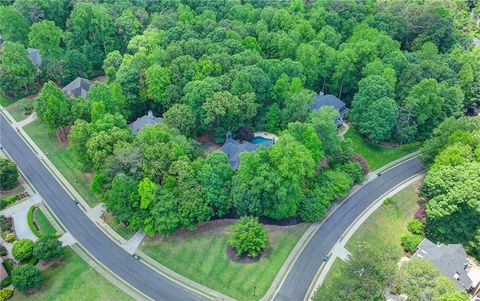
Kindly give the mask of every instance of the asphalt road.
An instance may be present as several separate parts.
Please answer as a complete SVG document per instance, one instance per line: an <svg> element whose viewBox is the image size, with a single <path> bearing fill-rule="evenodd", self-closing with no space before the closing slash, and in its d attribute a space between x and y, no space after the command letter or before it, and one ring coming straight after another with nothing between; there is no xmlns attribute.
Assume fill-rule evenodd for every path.
<svg viewBox="0 0 480 301"><path fill-rule="evenodd" d="M39 159L19 136L4 117L0 113L0 143L6 150L36 189L45 200L56 216L81 245L85 248L97 259L117 275L147 295L156 300L174 301L201 300L207 299L161 275L131 256L116 244L92 223L42 163Z"/></svg>
<svg viewBox="0 0 480 301"><path fill-rule="evenodd" d="M389 170L366 185L347 199L328 219L317 231L306 246L294 264L278 292L274 300L279 301L303 301L314 278L323 261L324 256L326 256L345 231L368 206L385 193L403 181L423 171L424 169L419 160L415 158L407 161Z"/></svg>

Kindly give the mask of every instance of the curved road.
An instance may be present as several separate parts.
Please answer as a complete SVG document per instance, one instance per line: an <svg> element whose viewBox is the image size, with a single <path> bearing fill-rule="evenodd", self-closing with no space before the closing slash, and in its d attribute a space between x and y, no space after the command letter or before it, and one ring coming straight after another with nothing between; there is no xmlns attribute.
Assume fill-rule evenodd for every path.
<svg viewBox="0 0 480 301"><path fill-rule="evenodd" d="M385 172L379 177L370 182L345 200L340 207L337 208L317 231L305 247L300 255L295 262L281 286L274 300L281 301L304 300L308 290L313 280L323 261L324 256L328 255L335 244L347 229L364 210L377 199L397 185L411 177L425 171L418 158L413 158Z"/></svg>
<svg viewBox="0 0 480 301"><path fill-rule="evenodd" d="M83 247L87 249L93 256L118 276L145 294L156 300L176 301L205 300L206 298L174 282L136 260L111 240L87 218L83 211L78 208L74 201L40 161L24 141L11 126L2 114L0 114L0 143L15 161L28 179L45 200L61 222ZM305 247L285 279L274 300L297 301L303 300L314 277L322 263L323 257L328 254L336 242L348 227L372 202L398 184L414 175L424 171L418 159L411 159L391 169L366 185L347 199L329 218L318 230Z"/></svg>
<svg viewBox="0 0 480 301"><path fill-rule="evenodd" d="M198 300L205 300L207 299L163 276L132 257L109 238L99 229L93 223L75 203L69 195L37 157L24 141L11 126L2 114L0 114L0 143L6 150L46 202L61 222L77 241L97 259L118 276L145 294L156 300L175 301Z"/></svg>

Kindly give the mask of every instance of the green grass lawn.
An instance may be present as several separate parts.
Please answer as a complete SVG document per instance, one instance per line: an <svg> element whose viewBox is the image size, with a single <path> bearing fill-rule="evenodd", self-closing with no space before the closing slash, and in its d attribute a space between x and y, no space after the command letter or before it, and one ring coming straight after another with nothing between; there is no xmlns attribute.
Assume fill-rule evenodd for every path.
<svg viewBox="0 0 480 301"><path fill-rule="evenodd" d="M56 234L57 231L55 229L48 220L43 212L40 208L36 208L33 212L33 217L38 226L41 233L48 235L52 235Z"/></svg>
<svg viewBox="0 0 480 301"><path fill-rule="evenodd" d="M228 227L231 222L221 221L202 224L195 232L179 231L168 238L147 239L142 243L141 248L145 253L169 268L186 277L213 289L240 300L258 300L266 293L277 273L293 248L308 226L304 224L288 227L267 227L271 244L259 261L255 263L236 263L230 260L226 254ZM254 287L256 293L253 297Z"/></svg>
<svg viewBox="0 0 480 301"><path fill-rule="evenodd" d="M354 234L351 239L347 242L346 247L353 255L362 251L362 246L368 245L380 247L387 244L396 248L391 251L397 254L399 260L403 253L400 243L400 238L402 234L407 232L406 225L412 219L417 207L417 199L418 201L417 190L420 182L416 182L402 190L392 197L394 203L387 205L384 204L371 215L367 219ZM342 268L346 263L337 258L328 273L321 287L330 287L332 282L342 277Z"/></svg>
<svg viewBox="0 0 480 301"><path fill-rule="evenodd" d="M25 191L25 189L23 185L18 185L17 187L9 191L4 191L0 192L0 199L4 199L11 196L14 196L20 193Z"/></svg>
<svg viewBox="0 0 480 301"><path fill-rule="evenodd" d="M365 158L368 163L370 170L373 171L393 161L409 154L419 149L419 145L416 144L403 145L397 148L385 147L369 143L357 130L351 126L347 132L344 137L352 139L354 151Z"/></svg>
<svg viewBox="0 0 480 301"><path fill-rule="evenodd" d="M30 99L21 99L11 104L6 107L7 111L11 114L16 121L20 121L23 120L29 116L25 114L25 112L24 108L27 107L32 107L33 110L33 101Z"/></svg>
<svg viewBox="0 0 480 301"><path fill-rule="evenodd" d="M103 217L104 221L117 233L125 239L127 240L131 238L135 233L135 231L133 231L128 228L123 224L117 222L110 213L104 213L102 217Z"/></svg>
<svg viewBox="0 0 480 301"><path fill-rule="evenodd" d="M89 205L93 206L97 204L98 202L94 194L89 191L89 182L85 174L81 170L81 165L77 160L72 149L61 145L58 139L54 133L49 131L40 120L36 120L24 127L24 129L40 148L43 152L48 153L48 157L57 168L86 201Z"/></svg>
<svg viewBox="0 0 480 301"><path fill-rule="evenodd" d="M3 95L3 94L0 90L0 105L3 105L1 106L6 107L11 104L15 102L17 100L15 99L11 99Z"/></svg>
<svg viewBox="0 0 480 301"><path fill-rule="evenodd" d="M397 247L400 254L402 250L400 243L400 236L407 232L407 223L412 219L414 214L418 207L417 202L417 188L420 182L416 182L402 190L393 196L394 203L387 205L384 204L371 215L360 227L346 244L346 248L353 254L358 251L361 246L365 244L374 245L374 246L387 244Z"/></svg>
<svg viewBox="0 0 480 301"><path fill-rule="evenodd" d="M70 248L65 248L65 256L59 264L54 265L43 271L45 278L41 288L32 294L26 295L16 291L12 299L16 301L25 300L32 301L36 300L40 301L55 300L78 300L99 301L110 300L115 301L128 300L132 300L131 298L95 271Z"/></svg>

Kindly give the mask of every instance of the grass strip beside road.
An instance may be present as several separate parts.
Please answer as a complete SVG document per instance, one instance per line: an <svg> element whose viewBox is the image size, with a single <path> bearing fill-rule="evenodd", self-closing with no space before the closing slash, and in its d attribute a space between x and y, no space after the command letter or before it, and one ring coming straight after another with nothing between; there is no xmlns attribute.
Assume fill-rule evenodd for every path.
<svg viewBox="0 0 480 301"><path fill-rule="evenodd" d="M407 232L407 223L412 219L414 214L418 207L417 202L418 200L417 191L420 181L410 185L399 192L392 197L393 203L387 205L383 204L365 221L346 244L346 248L353 254L360 251L363 245L367 244L375 246L379 246L387 244L395 247L401 255L402 249L400 242L400 236Z"/></svg>
<svg viewBox="0 0 480 301"><path fill-rule="evenodd" d="M40 232L45 235L55 235L57 232L53 226L50 223L41 209L37 207L37 208L34 209L33 214L33 218L36 223L40 229Z"/></svg>
<svg viewBox="0 0 480 301"><path fill-rule="evenodd" d="M200 225L196 231L192 232L184 230L178 231L167 238L145 239L141 246L142 251L165 266L186 277L203 285L239 300L258 300L267 292L277 273L296 244L307 228L307 224L285 227L267 226L270 244L259 261L254 263L237 263L230 260L226 254L228 235L228 228L232 221L215 221Z"/></svg>
<svg viewBox="0 0 480 301"><path fill-rule="evenodd" d="M352 140L354 152L362 156L368 163L370 170L373 171L379 168L384 166L389 163L407 155L418 150L420 144L414 143L416 144L403 145L396 148L386 147L370 143L351 125L344 137Z"/></svg>
<svg viewBox="0 0 480 301"><path fill-rule="evenodd" d="M24 294L16 291L12 299L14 301L21 301L26 300L30 301L61 300L75 300L104 301L108 300L115 301L132 300L129 296L100 275L68 247L65 250L65 255L61 262L53 265L42 272L45 279L40 289L30 294Z"/></svg>
<svg viewBox="0 0 480 301"><path fill-rule="evenodd" d="M106 212L107 213L104 213L102 217L105 222L118 234L125 239L128 240L134 235L136 231L131 230L126 226L116 221L112 215L110 213Z"/></svg>
<svg viewBox="0 0 480 301"><path fill-rule="evenodd" d="M397 255L399 261L403 253L403 250L400 244L400 238L402 234L407 232L407 223L412 219L414 214L418 207L417 203L418 199L418 188L421 182L421 180L410 185L399 192L392 197L393 203L389 204L384 204L373 213L360 227L346 244L346 249L350 251L354 257L356 253L361 252L364 245L369 245L378 248L385 245L393 247L392 252ZM328 273L321 287L331 287L333 282L343 277L342 270L346 263L337 258Z"/></svg>
<svg viewBox="0 0 480 301"><path fill-rule="evenodd" d="M47 153L50 160L69 182L85 200L91 207L95 206L98 202L94 194L89 189L89 182L85 174L81 170L81 165L77 160L72 149L66 146L61 145L55 134L47 129L41 121L37 119L23 128L31 138L45 154Z"/></svg>

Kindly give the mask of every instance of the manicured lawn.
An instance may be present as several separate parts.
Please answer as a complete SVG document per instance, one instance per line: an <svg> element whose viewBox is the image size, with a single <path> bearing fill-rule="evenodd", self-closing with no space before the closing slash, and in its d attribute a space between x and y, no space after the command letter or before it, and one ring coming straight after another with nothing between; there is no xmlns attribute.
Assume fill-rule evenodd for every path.
<svg viewBox="0 0 480 301"><path fill-rule="evenodd" d="M25 189L23 185L20 185L15 188L9 191L4 191L0 192L0 199L4 199L10 196L14 196L20 193L25 191Z"/></svg>
<svg viewBox="0 0 480 301"><path fill-rule="evenodd" d="M44 153L48 153L48 157L57 168L86 201L89 205L93 206L98 203L96 197L89 191L89 182L85 174L81 170L81 165L77 160L72 150L68 147L62 146L54 133L49 131L40 120L36 120L23 128Z"/></svg>
<svg viewBox="0 0 480 301"><path fill-rule="evenodd" d="M104 221L117 233L125 239L127 240L131 238L135 233L135 231L133 231L127 228L124 224L116 222L112 215L109 213L104 213L102 217L103 217Z"/></svg>
<svg viewBox="0 0 480 301"><path fill-rule="evenodd" d="M403 233L407 232L406 225L412 219L417 207L417 189L421 182L417 182L402 190L392 197L394 203L387 205L384 204L373 213L360 227L346 244L346 248L354 255L358 252L362 252L362 245L379 246L386 245L394 247L391 251L397 254L399 260L402 255L402 248L400 244L400 238ZM327 287L331 286L332 281L337 281L343 277L342 268L346 263L337 258L328 273L321 287Z"/></svg>
<svg viewBox="0 0 480 301"><path fill-rule="evenodd" d="M5 107L15 102L16 100L17 99L12 99L6 97L6 95L5 97L1 91L0 92L0 106L1 104L4 108Z"/></svg>
<svg viewBox="0 0 480 301"><path fill-rule="evenodd" d="M179 231L167 238L145 239L140 248L150 256L164 265L188 278L239 300L258 300L266 293L277 273L293 248L308 226L304 224L288 227L267 227L271 244L259 261L255 263L236 263L230 260L226 254L228 227L232 221L216 221L203 224L194 232ZM252 295L255 289L255 296Z"/></svg>
<svg viewBox="0 0 480 301"><path fill-rule="evenodd" d="M369 143L357 130L350 126L350 128L347 132L344 137L352 139L354 151L360 155L365 158L368 163L370 170L373 171L393 161L409 154L419 149L420 144L415 144L403 145L397 148L385 147Z"/></svg>
<svg viewBox="0 0 480 301"><path fill-rule="evenodd" d="M36 208L33 212L33 216L35 221L40 229L39 229L41 233L48 235L52 235L56 234L57 231L55 229L50 223L43 212L40 208Z"/></svg>
<svg viewBox="0 0 480 301"><path fill-rule="evenodd" d="M25 114L25 112L24 108L27 107L32 107L33 110L33 101L29 99L22 99L13 103L6 107L6 108L16 121L20 121L23 120L29 116Z"/></svg>
<svg viewBox="0 0 480 301"><path fill-rule="evenodd" d="M26 295L16 291L12 299L17 301L24 300L32 301L37 300L83 300L96 301L110 300L114 301L127 300L132 300L131 298L95 271L91 267L69 248L65 248L65 256L61 263L50 267L43 272L45 279L40 289L32 294Z"/></svg>
<svg viewBox="0 0 480 301"><path fill-rule="evenodd" d="M377 246L388 244L394 246L400 255L402 251L400 243L400 236L407 232L406 224L412 219L414 214L418 207L417 202L417 189L421 182L417 182L402 190L392 197L395 203L387 205L384 204L378 209L364 222L347 243L346 248L353 254L360 250L361 246L367 244Z"/></svg>

